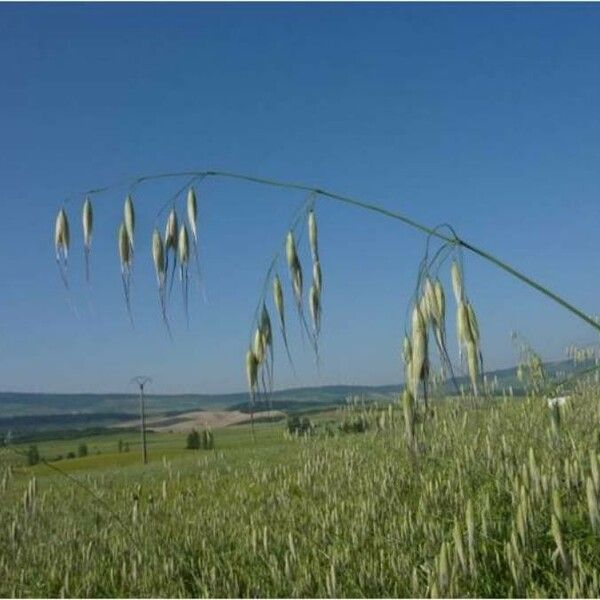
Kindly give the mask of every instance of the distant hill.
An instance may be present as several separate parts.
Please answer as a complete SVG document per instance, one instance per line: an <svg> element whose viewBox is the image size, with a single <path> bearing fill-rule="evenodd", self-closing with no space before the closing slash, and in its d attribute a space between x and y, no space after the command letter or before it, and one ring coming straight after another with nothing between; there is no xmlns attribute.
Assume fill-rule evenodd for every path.
<svg viewBox="0 0 600 600"><path fill-rule="evenodd" d="M139 401L136 394L57 394L1 392L0 397L0 434L39 431L109 427L134 419L139 413ZM337 385L296 388L274 391L267 401L259 402L256 410L274 409L293 412L343 404L348 396L360 395L374 401L389 401L403 389L403 384L373 386ZM148 417L176 415L187 412L203 410L248 410L248 393L242 392L225 394L146 395ZM545 363L545 368L550 378L560 378L593 365L593 361L575 366L571 360ZM519 393L520 389L515 367L487 372L489 382L497 378L499 390L512 386L515 393ZM454 386L448 383L445 391L450 394L454 393ZM457 380L459 384L467 381L464 376Z"/></svg>

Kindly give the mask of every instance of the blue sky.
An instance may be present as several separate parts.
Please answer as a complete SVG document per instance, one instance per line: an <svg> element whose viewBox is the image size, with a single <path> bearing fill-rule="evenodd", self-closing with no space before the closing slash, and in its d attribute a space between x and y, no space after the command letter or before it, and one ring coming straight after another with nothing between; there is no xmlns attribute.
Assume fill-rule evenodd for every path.
<svg viewBox="0 0 600 600"><path fill-rule="evenodd" d="M124 309L115 240L126 186L97 197L91 292L84 286L78 197L69 206L74 241L69 275L78 317L70 310L54 262L52 240L55 213L68 194L147 173L193 169L221 169L304 182L377 202L428 224L452 223L462 237L493 252L556 290L590 313L599 313L600 135L600 5L401 5L1 4L0 11L0 195L1 203L0 390L105 391L126 389L131 375L151 373L160 392L218 392L244 389L243 359L253 314L269 262L281 244L291 215L305 198L301 194L224 181L205 182L199 187L203 268L208 302L194 289L190 330L185 329L179 294L172 296L173 342L165 335L159 312L149 252L150 234L158 209L180 182L142 185L136 192L138 235L133 302L137 330L131 331ZM319 371L302 341L296 320L288 313L297 377L289 370L277 337L276 382L277 387L329 383L392 383L401 379L399 347L424 241L420 234L379 216L319 200L317 205L324 276L322 359ZM596 342L595 334L559 308L475 257L466 256L467 290L479 314L487 366L500 367L515 362L509 331L520 330L548 360L563 356L566 344ZM449 303L449 333L454 333L454 304Z"/></svg>

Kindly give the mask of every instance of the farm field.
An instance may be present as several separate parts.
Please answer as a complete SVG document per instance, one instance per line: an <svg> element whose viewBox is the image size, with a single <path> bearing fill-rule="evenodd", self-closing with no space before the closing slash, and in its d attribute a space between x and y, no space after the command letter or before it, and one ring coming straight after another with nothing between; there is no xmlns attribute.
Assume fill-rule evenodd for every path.
<svg viewBox="0 0 600 600"><path fill-rule="evenodd" d="M85 488L40 464L32 468L14 465L0 474L3 501L0 510L0 592L1 596L172 597L321 596L325 597L392 596L599 596L597 567L600 554L599 480L599 390L590 384L582 387L556 415L541 398L477 401L466 399L437 402L426 420L418 410L413 432L415 444L408 444L405 416L401 404L350 406L313 419L316 425L311 436L289 436L283 423L257 424L254 442L247 424L215 431L214 451L185 451L183 434L154 434L149 437L150 465L140 466L136 435L129 434L130 453L106 452L117 443L115 435L87 439L90 456L56 463ZM40 454L65 451L64 441L40 443ZM342 426L362 422L362 428Z"/></svg>

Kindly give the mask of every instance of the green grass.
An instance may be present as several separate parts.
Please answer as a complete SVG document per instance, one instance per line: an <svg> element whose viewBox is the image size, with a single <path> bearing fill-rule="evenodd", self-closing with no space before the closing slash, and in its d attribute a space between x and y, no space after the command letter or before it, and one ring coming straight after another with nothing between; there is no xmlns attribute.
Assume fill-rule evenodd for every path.
<svg viewBox="0 0 600 600"><path fill-rule="evenodd" d="M215 451L186 451L184 435L150 435L150 465L141 466L137 436L121 436L132 444L130 453L115 453L118 436L100 436L86 440L92 456L55 463L100 497L101 504L71 481L40 464L31 469L22 466L0 474L3 501L0 508L0 596L219 597L358 596L600 596L596 570L600 549L600 535L591 529L585 481L592 476L590 452L598 454L599 390L587 387L563 413L559 437L551 433L548 407L539 399L474 404L466 399L437 404L434 416L416 424L419 453L409 451L404 439L404 421L399 407L363 409L370 428L366 433L289 439L281 423L257 425L254 442L248 425L215 431ZM570 563L568 572L561 564L550 528L553 490L562 502L561 530ZM41 454L77 449L78 440L39 444ZM347 417L354 408L313 418L321 423ZM469 503L474 517L469 524Z"/></svg>

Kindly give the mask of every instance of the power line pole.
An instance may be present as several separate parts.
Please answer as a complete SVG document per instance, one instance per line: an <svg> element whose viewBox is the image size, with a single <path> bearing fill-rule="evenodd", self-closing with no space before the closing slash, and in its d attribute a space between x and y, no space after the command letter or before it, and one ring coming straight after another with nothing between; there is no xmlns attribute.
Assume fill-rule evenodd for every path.
<svg viewBox="0 0 600 600"><path fill-rule="evenodd" d="M137 384L139 388L140 405L141 423L142 458L143 460L143 464L147 464L147 448L146 439L145 416L144 387L148 383L152 383L152 378L145 376L137 376L132 378L131 382Z"/></svg>

